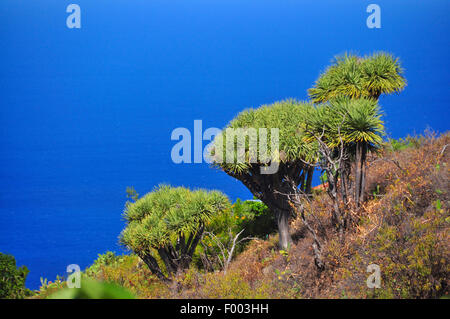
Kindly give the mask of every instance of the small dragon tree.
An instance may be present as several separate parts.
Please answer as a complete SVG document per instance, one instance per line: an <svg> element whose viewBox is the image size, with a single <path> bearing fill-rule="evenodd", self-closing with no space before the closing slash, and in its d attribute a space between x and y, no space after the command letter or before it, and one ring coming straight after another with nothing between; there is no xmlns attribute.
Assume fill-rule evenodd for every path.
<svg viewBox="0 0 450 319"><path fill-rule="evenodd" d="M135 202L127 202L124 214L127 224L120 237L120 242L125 245L140 257L157 277L166 282L170 281L172 276L179 271L188 268L195 250L202 236L206 223L214 215L231 208L229 200L225 195L218 191L210 191L200 190L192 191L183 187L174 187L162 185ZM165 265L163 269L158 262L158 259Z"/></svg>
<svg viewBox="0 0 450 319"><path fill-rule="evenodd" d="M369 99L351 99L344 97L335 99L328 103L319 105L309 110L304 122L301 126L304 131L305 141L310 142L318 142L319 165L326 174L328 182L328 193L332 199L334 204L333 220L340 232L346 227L347 217L341 210L340 200L347 206L349 197L349 179L351 166L350 162L356 147L356 162L359 169L355 170L356 175L355 180L362 183L355 185L355 202L363 199L356 197L362 192L361 188L364 184L365 165L361 165L366 159L358 151L357 145L363 145L365 150L375 150L381 146L384 128L379 107L376 101ZM340 177L340 183L337 182Z"/></svg>
<svg viewBox="0 0 450 319"><path fill-rule="evenodd" d="M290 201L289 195L292 191L292 184L305 193L310 193L314 167L308 164L314 153L314 144L305 142L299 129L299 125L303 120L303 116L306 108L312 108L311 104L299 102L292 100L286 100L270 105L264 105L257 109L249 109L242 112L215 138L210 149L212 164L243 183L252 193L256 197L266 204L276 217L279 234L279 245L286 250L292 241L289 231L289 218L295 213Z"/></svg>
<svg viewBox="0 0 450 319"><path fill-rule="evenodd" d="M402 92L406 85L406 81L403 75L403 70L398 59L389 54L383 52L379 52L370 56L360 57L355 55L347 54L343 56L336 57L333 63L318 79L313 87L308 90L309 96L314 103L320 103L330 101L342 97L346 97L352 99L359 99L363 98L377 102L381 94L389 94ZM364 130L361 126L365 121L363 117L359 116L354 123L356 130L353 137L355 149L355 193L354 195L357 206L364 200L365 181L365 163L368 150L368 143L363 139L357 137L357 135L365 134Z"/></svg>

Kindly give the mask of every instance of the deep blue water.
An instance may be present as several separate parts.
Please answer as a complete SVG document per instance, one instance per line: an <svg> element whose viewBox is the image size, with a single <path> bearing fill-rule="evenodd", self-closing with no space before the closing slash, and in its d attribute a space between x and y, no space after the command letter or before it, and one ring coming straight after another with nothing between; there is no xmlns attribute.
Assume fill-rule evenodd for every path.
<svg viewBox="0 0 450 319"><path fill-rule="evenodd" d="M2 0L0 4L0 202L0 252L14 254L19 265L25 265L31 270L26 286L36 290L41 276L53 280L57 274L65 274L66 266L75 262L85 269L99 254L109 250L122 252L116 241L124 225L121 215L126 198L125 188L133 185L141 195L159 183L220 189L232 198L250 198L251 194L238 182L205 164L177 165L171 162L170 151L175 142L169 138L175 127L185 127L193 131L194 119L203 120L203 127L222 127L242 109L290 97L307 99L307 90L334 55L350 50L364 55L381 49L401 57L409 86L400 94L381 98L387 129L392 137L401 137L414 132L420 133L428 126L441 132L449 129L448 113L450 2L443 0L377 1L382 10L382 29L366 28L366 7L372 2L357 0L352 1L206 0L102 0L46 1ZM82 29L67 29L65 22L67 5L74 2L81 6Z"/></svg>

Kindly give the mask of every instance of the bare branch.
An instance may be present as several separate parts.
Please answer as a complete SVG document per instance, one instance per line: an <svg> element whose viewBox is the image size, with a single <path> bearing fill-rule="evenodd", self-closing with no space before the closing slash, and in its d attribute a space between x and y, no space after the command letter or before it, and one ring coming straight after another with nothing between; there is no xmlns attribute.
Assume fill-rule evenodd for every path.
<svg viewBox="0 0 450 319"><path fill-rule="evenodd" d="M246 237L238 240L239 236L243 233L245 229L243 229L238 233L234 237L232 234L231 229L229 229L231 242L231 247L225 247L216 235L211 232L206 232L204 233L212 238L219 248L222 258L218 257L219 262L225 274L226 274L228 268L233 256L236 246L246 240L259 239L252 237Z"/></svg>

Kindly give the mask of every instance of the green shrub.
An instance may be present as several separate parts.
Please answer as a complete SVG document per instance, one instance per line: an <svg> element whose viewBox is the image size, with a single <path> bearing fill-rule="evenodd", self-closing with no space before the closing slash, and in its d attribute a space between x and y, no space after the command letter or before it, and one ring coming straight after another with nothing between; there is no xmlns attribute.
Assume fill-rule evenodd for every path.
<svg viewBox="0 0 450 319"><path fill-rule="evenodd" d="M400 151L409 148L419 148L423 140L423 136L418 136L416 137L408 135L406 138L392 139L388 139L388 144L385 146L389 149L395 151Z"/></svg>
<svg viewBox="0 0 450 319"><path fill-rule="evenodd" d="M136 296L140 298L150 298L167 297L168 291L168 287L157 278L137 255L133 254L127 255L116 255L112 258L99 258L95 263L98 267L95 272L93 271L87 271L90 267L85 271L85 275L96 281L106 282L124 287ZM112 256L112 254L107 253L101 256L106 257L106 255Z"/></svg>
<svg viewBox="0 0 450 319"><path fill-rule="evenodd" d="M104 254L98 254L98 258L94 261L94 263L85 270L85 274L92 277L99 273L100 270L105 266L109 266L113 265L122 261L124 259L120 256L116 256L115 252L108 251Z"/></svg>
<svg viewBox="0 0 450 319"><path fill-rule="evenodd" d="M25 283L29 270L24 266L17 268L15 258L11 255L0 253L0 298L5 299L22 299L28 296L32 295L31 291L25 287Z"/></svg>
<svg viewBox="0 0 450 319"><path fill-rule="evenodd" d="M245 229L241 237L254 237L267 238L268 235L276 231L277 227L275 217L264 203L260 201L252 200L242 201L238 198L233 207L233 214L236 221L236 228L240 230Z"/></svg>
<svg viewBox="0 0 450 319"><path fill-rule="evenodd" d="M34 296L39 299L44 299L48 297L50 295L66 287L67 287L67 283L64 277L57 275L55 280L54 281L50 281L46 278L41 277L40 279L41 285L37 293L38 294Z"/></svg>
<svg viewBox="0 0 450 319"><path fill-rule="evenodd" d="M136 297L130 292L124 288L115 284L103 282L98 282L90 279L86 277L83 277L81 283L81 288L65 288L56 292L48 297L48 299L133 299Z"/></svg>

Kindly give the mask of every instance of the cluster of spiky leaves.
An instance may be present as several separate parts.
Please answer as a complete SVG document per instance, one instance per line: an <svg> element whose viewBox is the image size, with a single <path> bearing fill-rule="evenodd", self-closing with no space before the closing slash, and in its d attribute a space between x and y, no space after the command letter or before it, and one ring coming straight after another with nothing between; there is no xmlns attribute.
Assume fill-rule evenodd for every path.
<svg viewBox="0 0 450 319"><path fill-rule="evenodd" d="M341 143L348 144L360 142L364 142L371 146L376 148L382 144L382 137L384 134L384 126L381 118L382 114L376 101L364 98L352 99L345 97L339 97L327 103L320 104L312 108L308 109L308 113L302 126L304 131L305 140L308 142L314 142L318 136L331 147L338 147Z"/></svg>
<svg viewBox="0 0 450 319"><path fill-rule="evenodd" d="M157 249L164 246L169 242L174 243L180 234L184 234L186 239L192 233L197 231L201 223L205 223L214 215L230 208L230 204L229 200L223 193L216 191L197 190L193 191L183 187L173 187L166 185L160 185L153 191L133 203L127 203L124 213L124 216L128 224L122 233L120 239L121 243L132 249L134 252L147 251L152 248Z"/></svg>
<svg viewBox="0 0 450 319"><path fill-rule="evenodd" d="M336 57L332 64L319 78L316 82L313 88L308 90L309 96L314 103L319 103L328 101L340 96L346 96L352 98L361 98L361 97L378 99L381 94L389 94L399 92L406 86L406 81L403 75L403 70L398 59L387 53L381 52L369 56L361 57L351 54Z"/></svg>
<svg viewBox="0 0 450 319"><path fill-rule="evenodd" d="M271 161L292 162L301 159L307 161L311 161L314 157L315 145L305 142L302 133L299 129L299 124L304 122L304 118L307 113L307 110L313 107L311 103L301 102L291 99L285 100L268 105L263 105L256 109L251 108L243 111L234 119L229 124L221 133L215 137L211 151L213 161L213 165L217 166L226 171L231 171L235 173L241 173L246 171L253 164L264 166ZM257 158L250 145L255 145L257 150L267 148L267 158ZM271 129L279 129L279 145L272 147L271 140L272 138ZM256 143L251 144L249 134L251 129L256 129L258 138ZM243 161L238 160L238 152L239 146L243 146L242 148L245 152ZM242 139L240 139L227 133L227 129L234 129ZM266 129L267 137L265 140L259 138L260 129ZM233 158L230 164L226 159L227 155ZM233 143L227 143L227 139L233 138ZM220 157L218 150L222 151Z"/></svg>

